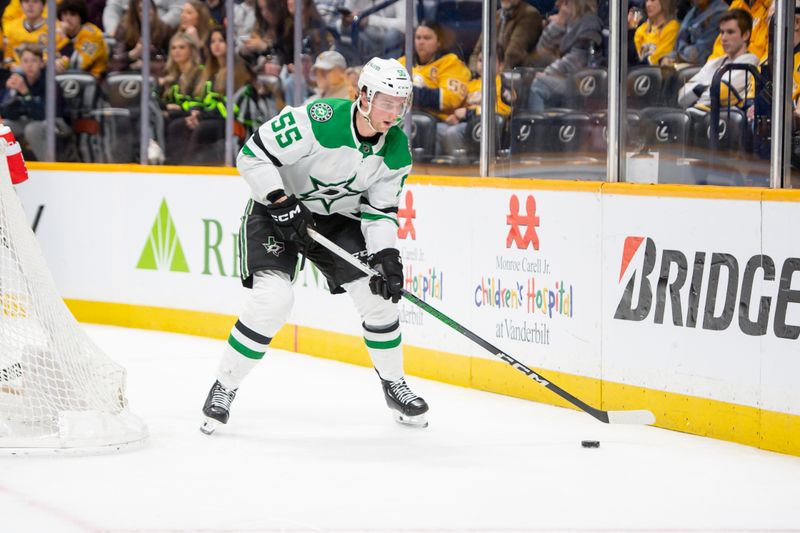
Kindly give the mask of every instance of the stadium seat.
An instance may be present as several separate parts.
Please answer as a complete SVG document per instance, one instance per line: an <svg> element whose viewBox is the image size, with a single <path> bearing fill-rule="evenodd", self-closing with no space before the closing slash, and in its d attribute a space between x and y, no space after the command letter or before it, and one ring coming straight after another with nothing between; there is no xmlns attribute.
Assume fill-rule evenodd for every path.
<svg viewBox="0 0 800 533"><path fill-rule="evenodd" d="M570 87L570 103L574 108L589 111L606 108L608 104L607 101L608 77L606 69L590 68L580 70L572 75Z"/></svg>
<svg viewBox="0 0 800 533"><path fill-rule="evenodd" d="M110 106L119 108L136 109L140 108L140 98L143 78L140 72L117 72L108 74L106 79L107 97ZM150 82L151 89L156 88L157 84L155 78L151 77Z"/></svg>
<svg viewBox="0 0 800 533"><path fill-rule="evenodd" d="M640 66L629 71L627 77L627 104L629 108L638 109L660 105L662 97L662 71L660 67L656 66Z"/></svg>
<svg viewBox="0 0 800 533"><path fill-rule="evenodd" d="M411 142L412 152L415 161L422 162L429 162L436 154L436 118L426 112L418 111L412 111L412 125Z"/></svg>
<svg viewBox="0 0 800 533"><path fill-rule="evenodd" d="M608 139L607 118L607 111L603 110L592 114L589 126L587 150L599 157L605 158L607 150ZM641 143L639 130L640 116L638 111L631 110L627 112L627 127L626 132L627 150L637 150L641 148Z"/></svg>
<svg viewBox="0 0 800 533"><path fill-rule="evenodd" d="M509 72L504 72L503 75L508 75L507 80L511 82L510 86L514 93L516 98L514 108L520 110L528 108L530 88L537 71L544 70L540 68L524 67L518 67Z"/></svg>
<svg viewBox="0 0 800 533"><path fill-rule="evenodd" d="M133 119L129 109L105 107L91 111L91 115L98 124L100 134L93 139L93 150L96 162L107 163L124 163L138 161L139 130L134 127Z"/></svg>
<svg viewBox="0 0 800 533"><path fill-rule="evenodd" d="M481 122L480 117L476 115L467 124L467 151L468 155L474 157L480 155ZM495 150L500 150L508 148L508 128L509 122L507 118L500 115L495 115L496 123L496 141Z"/></svg>
<svg viewBox="0 0 800 533"><path fill-rule="evenodd" d="M690 129L690 118L686 111L678 108L658 107L649 107L641 110L641 132L646 146L651 149L660 150L667 147L672 151L678 151L683 154L686 150L686 146L689 139Z"/></svg>
<svg viewBox="0 0 800 533"><path fill-rule="evenodd" d="M693 66L684 68L678 71L673 72L669 77L665 77L662 82L664 89L664 105L674 107L678 107L678 94L681 89L694 75L700 71L701 66Z"/></svg>
<svg viewBox="0 0 800 533"><path fill-rule="evenodd" d="M711 125L710 114L693 109L688 112L693 117L694 123L693 141L696 147L711 148L711 136L716 134L718 140L716 148L718 152L728 152L729 157L739 152L743 147L747 124L745 113L737 108L727 108L721 111L718 125Z"/></svg>
<svg viewBox="0 0 800 533"><path fill-rule="evenodd" d="M96 162L96 156L92 149L92 137L98 134L99 126L91 115L92 110L96 109L99 94L97 81L95 77L84 71L69 71L56 75L55 79L61 88L64 101L64 115L74 131L77 144L78 156L82 162Z"/></svg>

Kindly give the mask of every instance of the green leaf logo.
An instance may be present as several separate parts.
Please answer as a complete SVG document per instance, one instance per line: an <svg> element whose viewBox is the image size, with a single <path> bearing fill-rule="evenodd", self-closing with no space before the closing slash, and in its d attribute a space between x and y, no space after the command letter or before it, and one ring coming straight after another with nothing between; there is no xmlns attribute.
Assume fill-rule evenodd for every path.
<svg viewBox="0 0 800 533"><path fill-rule="evenodd" d="M157 216L140 257L136 268L140 269L159 270L167 269L173 272L189 272L188 265L165 199L163 199Z"/></svg>

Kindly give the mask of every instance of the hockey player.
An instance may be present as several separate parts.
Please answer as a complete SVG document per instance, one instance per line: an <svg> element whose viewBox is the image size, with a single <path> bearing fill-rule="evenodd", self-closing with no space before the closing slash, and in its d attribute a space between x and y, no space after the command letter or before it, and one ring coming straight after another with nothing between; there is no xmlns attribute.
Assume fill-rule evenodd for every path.
<svg viewBox="0 0 800 533"><path fill-rule="evenodd" d="M396 245L397 209L401 190L412 165L407 138L398 125L411 105L413 87L406 70L397 60L374 58L364 66L358 80L359 94L355 102L345 99L320 99L301 107L286 107L278 116L259 127L239 153L236 166L253 190L240 231L243 285L251 289L245 307L231 331L214 383L203 407L205 418L201 431L210 435L219 423L228 423L230 406L243 379L264 355L271 340L287 319L293 303L291 277L295 271L299 252L322 271L333 294L348 292L361 317L365 342L383 388L386 401L400 423L425 427L428 404L410 390L404 379L398 307L403 282L403 269ZM307 231L310 226L355 256L366 258L371 266L383 275L370 278L311 239Z"/></svg>

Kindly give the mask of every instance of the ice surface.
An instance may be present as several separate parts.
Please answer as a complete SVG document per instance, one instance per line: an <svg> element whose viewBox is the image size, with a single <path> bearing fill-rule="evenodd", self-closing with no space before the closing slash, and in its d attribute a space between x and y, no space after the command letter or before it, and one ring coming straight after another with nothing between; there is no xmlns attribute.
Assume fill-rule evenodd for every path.
<svg viewBox="0 0 800 533"><path fill-rule="evenodd" d="M0 457L0 532L112 532L403 531L660 531L800 531L800 459L657 428L603 425L585 414L410 377L410 385L431 404L430 427L423 430L396 425L384 403L374 370L273 350L244 383L234 403L230 422L210 437L200 434L201 407L211 384L223 342L187 336L98 326L85 326L102 348L127 368L131 409L147 421L152 435L146 448L117 455L84 457ZM600 440L600 449L582 449L580 440Z"/></svg>

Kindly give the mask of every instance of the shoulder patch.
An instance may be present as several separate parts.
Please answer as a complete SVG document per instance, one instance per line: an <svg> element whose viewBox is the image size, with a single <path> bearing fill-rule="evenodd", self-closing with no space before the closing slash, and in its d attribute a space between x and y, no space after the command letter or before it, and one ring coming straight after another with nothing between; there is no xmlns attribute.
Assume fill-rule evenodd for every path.
<svg viewBox="0 0 800 533"><path fill-rule="evenodd" d="M325 102L316 102L311 106L309 110L309 114L311 119L317 122L325 122L329 120L333 117L334 112L332 106Z"/></svg>

